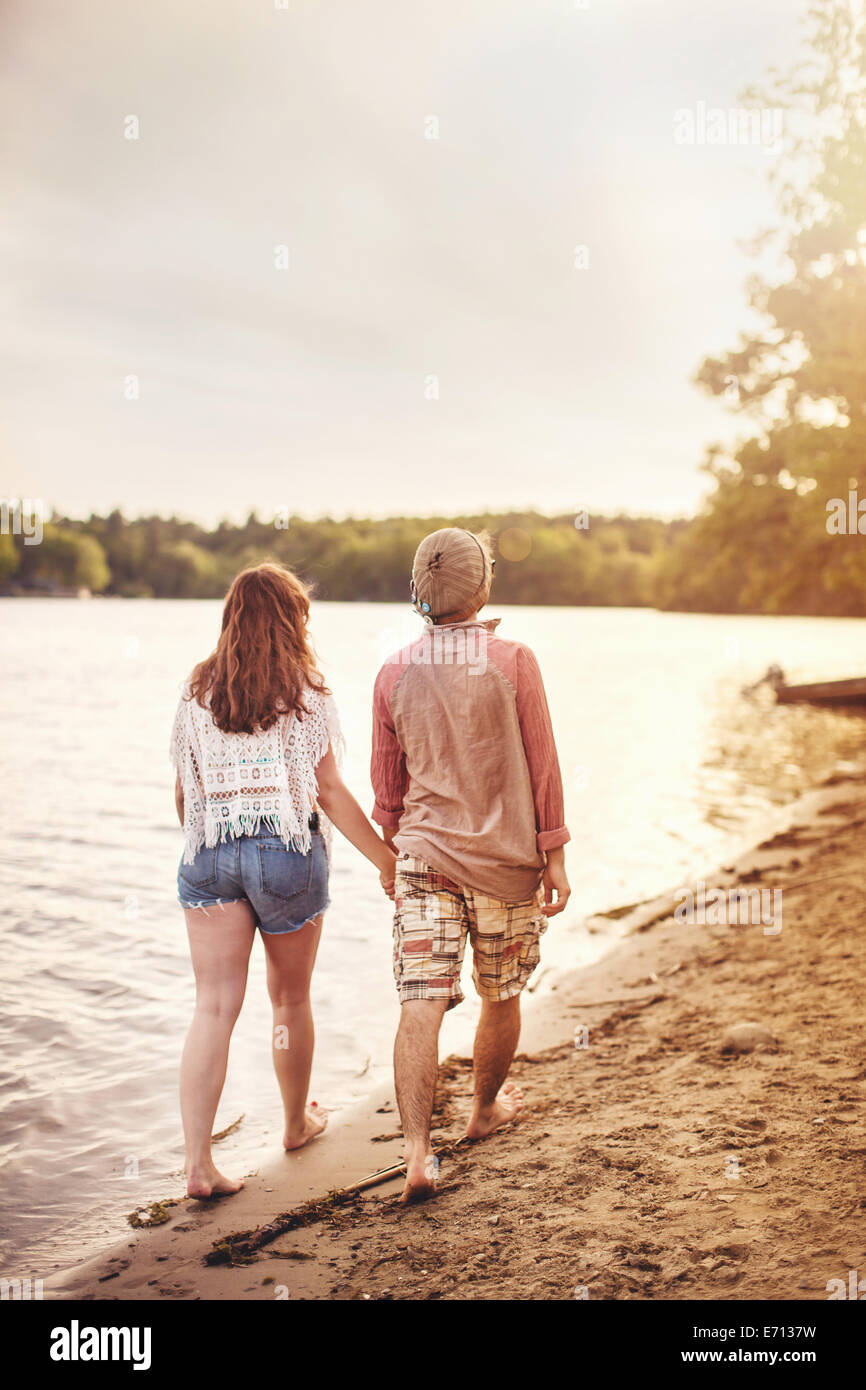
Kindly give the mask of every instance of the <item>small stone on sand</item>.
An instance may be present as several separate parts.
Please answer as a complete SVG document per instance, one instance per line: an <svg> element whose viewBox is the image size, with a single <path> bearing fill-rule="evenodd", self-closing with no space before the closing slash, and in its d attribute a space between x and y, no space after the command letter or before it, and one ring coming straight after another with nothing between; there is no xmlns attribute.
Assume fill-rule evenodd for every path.
<svg viewBox="0 0 866 1390"><path fill-rule="evenodd" d="M776 1049L777 1040L766 1028L759 1024L748 1022L742 1022L731 1027L724 1035L721 1045L721 1052L742 1054L758 1050Z"/></svg>

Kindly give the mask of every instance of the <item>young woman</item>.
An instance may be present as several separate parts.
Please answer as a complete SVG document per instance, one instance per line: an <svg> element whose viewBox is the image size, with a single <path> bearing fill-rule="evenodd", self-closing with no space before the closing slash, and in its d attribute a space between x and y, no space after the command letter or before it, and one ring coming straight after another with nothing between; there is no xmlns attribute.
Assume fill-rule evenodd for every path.
<svg viewBox="0 0 866 1390"><path fill-rule="evenodd" d="M195 668L182 694L174 724L171 751L176 773L176 807L186 838L178 876L179 898L185 912L196 984L196 1007L182 1057L180 1087L189 1196L205 1197L236 1192L244 1185L219 1173L211 1155L211 1132L226 1073L230 1037L244 998L249 956L257 927L262 932L273 1011L273 1058L285 1110L284 1148L297 1149L322 1132L327 1117L307 1102L314 1038L309 988L328 897L330 821L378 868L384 891L393 897L395 854L378 835L341 779L335 755L341 741L336 709L315 662L308 640L309 595L303 584L290 570L271 562L240 572L227 595L217 650Z"/></svg>

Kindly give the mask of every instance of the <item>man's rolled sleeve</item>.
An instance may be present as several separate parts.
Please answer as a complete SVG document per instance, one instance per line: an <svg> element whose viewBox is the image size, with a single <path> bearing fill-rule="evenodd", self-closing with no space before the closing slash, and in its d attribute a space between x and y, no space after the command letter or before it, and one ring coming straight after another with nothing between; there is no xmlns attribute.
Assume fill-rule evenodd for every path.
<svg viewBox="0 0 866 1390"><path fill-rule="evenodd" d="M390 711L388 695L383 678L387 671L387 667L379 674L374 688L373 705L373 725L371 777L375 800L372 816L373 821L388 829L397 829L403 808L403 801L408 784L405 754L398 741Z"/></svg>
<svg viewBox="0 0 866 1390"><path fill-rule="evenodd" d="M380 805L379 801L376 799L371 815L373 821L385 828L394 829L398 829L402 811L402 807L398 810L389 810Z"/></svg>
<svg viewBox="0 0 866 1390"><path fill-rule="evenodd" d="M545 852L562 846L570 841L570 833L565 824L553 830L538 832L536 837L538 851Z"/></svg>
<svg viewBox="0 0 866 1390"><path fill-rule="evenodd" d="M538 851L543 853L566 844L572 838L564 822L564 802L561 772L541 673L533 653L527 648L520 648L517 666L517 711L531 782L535 810Z"/></svg>

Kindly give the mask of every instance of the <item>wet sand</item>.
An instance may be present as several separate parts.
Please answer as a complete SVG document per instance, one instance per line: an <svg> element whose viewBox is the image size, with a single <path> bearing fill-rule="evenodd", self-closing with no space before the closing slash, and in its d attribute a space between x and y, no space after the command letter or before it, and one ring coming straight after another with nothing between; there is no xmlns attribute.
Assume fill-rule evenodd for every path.
<svg viewBox="0 0 866 1390"><path fill-rule="evenodd" d="M760 925L692 925L673 920L671 898L634 910L630 933L602 962L561 977L554 992L530 1004L513 1075L527 1094L521 1122L442 1158L437 1199L412 1209L398 1206L399 1178L283 1232L245 1263L205 1263L214 1247L399 1160L402 1143L393 1092L386 1088L359 1106L306 1150L269 1159L238 1196L210 1203L186 1199L165 1209L165 1224L133 1233L114 1249L45 1281L45 1298L145 1299L827 1299L829 1281L866 1273L866 1132L862 1116L866 1076L866 949L861 879L866 847L866 781L852 780L809 794L792 809L792 826L707 881L783 890L782 931L767 935ZM471 1061L451 1056L441 1066L434 1143L447 1146L460 1139L471 1096ZM724 1050L726 1031L742 1021L761 1025L772 1037L749 1053Z"/></svg>

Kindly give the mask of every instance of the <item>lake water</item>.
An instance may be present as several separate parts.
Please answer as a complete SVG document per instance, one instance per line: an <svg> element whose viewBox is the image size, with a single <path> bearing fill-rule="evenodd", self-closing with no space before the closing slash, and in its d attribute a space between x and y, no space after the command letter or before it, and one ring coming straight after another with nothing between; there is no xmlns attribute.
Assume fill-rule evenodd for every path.
<svg viewBox="0 0 866 1390"><path fill-rule="evenodd" d="M0 600L2 825L0 1157L4 1207L0 1261L6 1273L42 1277L128 1231L123 1217L138 1204L180 1191L182 1145L176 1093L178 1060L193 1002L193 984L174 880L180 849L167 747L180 681L217 639L220 605L206 601ZM549 988L551 969L589 960L605 949L613 935L586 932L587 914L657 894L719 863L757 832L770 807L799 793L862 751L865 727L855 718L741 698L740 687L778 661L791 678L831 678L866 673L866 623L855 620L740 618L661 614L645 610L490 608L504 617L499 633L529 642L545 676L565 780L572 898L567 913L554 919L542 945L545 971L536 998ZM311 1095L336 1112L387 1076L398 1012L390 964L390 908L368 863L336 835L329 909L313 988L318 1044ZM370 691L384 656L418 631L413 613L399 605L318 604L312 623L320 659L340 708L348 745L346 780L369 809ZM270 1060L270 1019L261 945L258 941L216 1128L246 1117L218 1152L225 1171L243 1173L280 1148L280 1106ZM446 1019L443 1047L464 1049L478 1008L471 997Z"/></svg>

